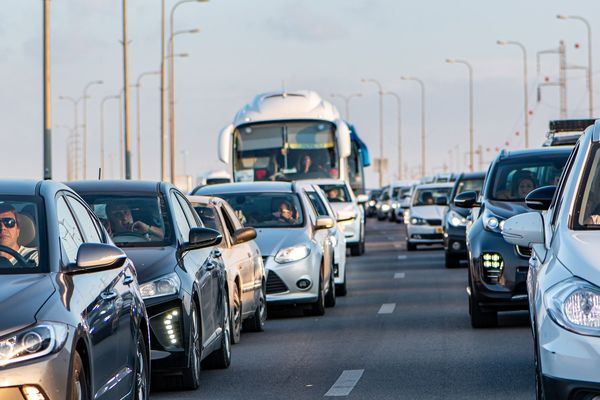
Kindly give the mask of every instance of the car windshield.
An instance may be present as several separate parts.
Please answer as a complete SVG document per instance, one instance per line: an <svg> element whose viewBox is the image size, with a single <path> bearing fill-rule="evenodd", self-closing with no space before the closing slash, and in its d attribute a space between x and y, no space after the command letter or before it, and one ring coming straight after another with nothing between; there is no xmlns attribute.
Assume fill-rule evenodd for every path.
<svg viewBox="0 0 600 400"><path fill-rule="evenodd" d="M123 194L115 195L102 194L98 195L90 195L82 194L83 197L98 217L117 246L123 247L161 246L172 244L173 236L167 209L161 197L154 195L127 195Z"/></svg>
<svg viewBox="0 0 600 400"><path fill-rule="evenodd" d="M40 263L41 248L46 242L46 236L41 229L40 206L40 201L32 197L21 197L0 195L0 274L22 273L33 273L42 272L42 267L48 263Z"/></svg>
<svg viewBox="0 0 600 400"><path fill-rule="evenodd" d="M532 157L513 159L508 159L498 162L491 176L491 195L487 196L492 200L523 202L528 193L537 188L545 186L557 184L568 156L568 152L541 157Z"/></svg>
<svg viewBox="0 0 600 400"><path fill-rule="evenodd" d="M444 197L448 198L450 194L452 187L441 187L439 188L421 188L417 189L415 193L413 202L413 206L420 206L435 205L438 198Z"/></svg>
<svg viewBox="0 0 600 400"><path fill-rule="evenodd" d="M379 197L381 193L381 191L375 190L371 192L369 196L369 200L377 200Z"/></svg>
<svg viewBox="0 0 600 400"><path fill-rule="evenodd" d="M475 179L464 179L458 182L456 191L455 196L461 193L465 192L469 192L471 191L476 192L478 196L482 190L484 179L482 178Z"/></svg>
<svg viewBox="0 0 600 400"><path fill-rule="evenodd" d="M299 227L304 225L303 209L302 209L299 198L296 194L288 193L242 193L210 194L219 197L227 201L236 212L241 222L246 226L258 228L280 228Z"/></svg>
<svg viewBox="0 0 600 400"><path fill-rule="evenodd" d="M577 196L578 202L575 208L573 223L573 228L577 230L596 230L600 229L600 148L597 147L594 152L594 156L592 161L586 171L585 177L580 186L579 195Z"/></svg>
<svg viewBox="0 0 600 400"><path fill-rule="evenodd" d="M350 195L345 185L339 184L340 185L334 184L327 185L323 184L318 186L326 193L327 198L330 203L351 202L352 200Z"/></svg>

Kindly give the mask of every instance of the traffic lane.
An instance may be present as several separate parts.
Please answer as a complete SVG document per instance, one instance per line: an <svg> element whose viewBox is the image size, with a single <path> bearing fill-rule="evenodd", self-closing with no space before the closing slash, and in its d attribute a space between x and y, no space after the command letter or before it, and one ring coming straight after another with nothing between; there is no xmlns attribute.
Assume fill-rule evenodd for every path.
<svg viewBox="0 0 600 400"><path fill-rule="evenodd" d="M348 398L396 399L401 398L532 398L533 380L530 336L526 326L526 315L511 315L500 319L503 328L475 331L470 328L467 310L465 269L448 270L443 267L443 252L432 250L412 252L399 251L393 246L404 238L399 225L382 222L368 225L367 252L364 257L348 257L349 296L338 299L338 307L328 310L324 317L301 317L297 311L268 320L265 333L244 334L240 345L234 345L232 365L228 370L203 371L201 388L194 392L153 393L153 399L245 399L249 397L314 399L330 392L345 373L364 370L349 393ZM383 304L394 304L393 312L386 314L378 314ZM393 278L398 271L405 274L403 278ZM397 258L406 254L406 260Z"/></svg>

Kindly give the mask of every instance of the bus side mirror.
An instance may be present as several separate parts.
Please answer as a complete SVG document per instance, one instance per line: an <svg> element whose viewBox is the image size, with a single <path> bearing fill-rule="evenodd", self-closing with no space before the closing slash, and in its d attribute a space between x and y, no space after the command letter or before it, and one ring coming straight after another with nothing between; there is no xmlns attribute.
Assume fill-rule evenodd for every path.
<svg viewBox="0 0 600 400"><path fill-rule="evenodd" d="M337 133L336 135L338 140L339 146L339 153L340 157L345 158L350 156L351 152L351 147L350 130L347 125L343 120L339 119L336 122L336 129Z"/></svg>
<svg viewBox="0 0 600 400"><path fill-rule="evenodd" d="M230 124L221 130L218 141L218 148L219 154L218 154L220 161L226 164L230 164L230 159L232 144L232 137L234 130L234 126Z"/></svg>

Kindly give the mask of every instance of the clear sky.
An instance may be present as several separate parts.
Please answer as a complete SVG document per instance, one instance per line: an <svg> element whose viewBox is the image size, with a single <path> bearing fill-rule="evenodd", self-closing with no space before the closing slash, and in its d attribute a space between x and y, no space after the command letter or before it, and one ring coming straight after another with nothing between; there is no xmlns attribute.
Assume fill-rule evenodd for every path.
<svg viewBox="0 0 600 400"><path fill-rule="evenodd" d="M558 88L550 87L543 89L541 103L536 100L536 86L547 76L552 81L558 80L558 56L543 55L541 73L536 72L536 52L557 47L560 39L566 40L568 65L587 65L587 43L585 26L579 21L558 21L556 13L585 16L592 25L594 43L600 43L600 30L595 22L600 14L600 3L595 0L506 0L499 2L475 0L254 0L214 0L205 4L183 4L176 13L176 29L202 28L199 34L178 36L175 51L189 53L189 57L176 60L177 151L179 172L185 168L193 176L222 166L216 156L216 140L219 130L230 122L237 110L259 92L277 89L314 89L328 99L331 93L363 92L364 97L352 100L351 117L374 157L378 157L378 107L376 87L360 83L362 77L379 79L386 90L398 92L403 102L402 126L406 162L410 170L418 168L420 139L420 102L417 84L399 80L405 73L421 78L426 83L429 172L446 166L463 169L468 135L467 71L464 66L445 64L446 57L470 60L475 70L475 141L483 146L486 162L493 158L495 147L523 147L522 57L517 47L495 45L497 39L519 40L528 48L532 145L542 144L548 120L559 116ZM73 106L58 96L80 97L85 83L102 78L104 85L91 87L88 105L89 175L94 176L99 165L100 99L118 93L122 85L121 32L121 0L52 0L52 46L54 179L66 179L66 129L61 126L73 124ZM40 178L42 171L42 4L40 0L4 0L0 20L0 105L4 144L4 178ZM157 69L160 62L160 0L129 0L130 76L132 84L140 73ZM149 179L159 179L159 77L150 75L143 80L141 107L143 177ZM117 102L106 102L107 177L116 177L119 171ZM568 117L587 117L587 99L584 70L568 71ZM384 128L386 141L385 156L390 158L390 179L397 169L397 120L395 99L386 97ZM600 59L595 58L595 103L600 104ZM135 136L135 94L132 90L132 129ZM369 171L367 184L376 185L376 175ZM343 104L333 99L343 113ZM458 152L461 164L455 166Z"/></svg>

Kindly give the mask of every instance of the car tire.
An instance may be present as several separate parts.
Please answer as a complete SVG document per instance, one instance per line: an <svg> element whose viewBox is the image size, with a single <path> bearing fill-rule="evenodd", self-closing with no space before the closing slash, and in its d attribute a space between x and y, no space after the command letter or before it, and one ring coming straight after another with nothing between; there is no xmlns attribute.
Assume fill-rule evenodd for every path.
<svg viewBox="0 0 600 400"><path fill-rule="evenodd" d="M406 243L407 251L416 251L417 249L417 245L407 240Z"/></svg>
<svg viewBox="0 0 600 400"><path fill-rule="evenodd" d="M335 285L336 291L336 296L346 296L347 294L347 287L346 272L344 269L344 272L343 283L337 284Z"/></svg>
<svg viewBox="0 0 600 400"><path fill-rule="evenodd" d="M325 306L329 308L335 307L336 303L336 292L334 278L332 273L330 277L329 289L325 297Z"/></svg>
<svg viewBox="0 0 600 400"><path fill-rule="evenodd" d="M87 375L82 359L78 351L75 351L73 357L71 364L70 378L71 384L68 400L89 400L90 396Z"/></svg>
<svg viewBox="0 0 600 400"><path fill-rule="evenodd" d="M149 370L149 362L146 344L141 334L141 330L138 336L136 349L135 383L134 396L134 400L145 400L149 398L150 385Z"/></svg>
<svg viewBox="0 0 600 400"><path fill-rule="evenodd" d="M243 322L243 331L257 332L261 332L265 330L264 329L267 317L267 309L265 291L265 285L263 284L260 291L259 298L259 302L253 316Z"/></svg>
<svg viewBox="0 0 600 400"><path fill-rule="evenodd" d="M179 386L185 390L196 390L200 384L200 375L202 359L201 327L197 303L193 299L191 303L190 322L190 331L189 336L190 340L189 349L190 362L188 367L184 368L181 381Z"/></svg>
<svg viewBox="0 0 600 400"><path fill-rule="evenodd" d="M534 356L535 378L536 400L545 400L545 394L542 377L541 370L539 354L539 350L537 338L535 338L534 343Z"/></svg>
<svg viewBox="0 0 600 400"><path fill-rule="evenodd" d="M460 267L460 259L456 256L446 251L445 254L445 264L446 268L453 269L451 268L456 268Z"/></svg>
<svg viewBox="0 0 600 400"><path fill-rule="evenodd" d="M469 306L471 323L472 327L476 329L496 327L498 322L497 317L497 312L493 311L482 311L480 307L475 299L475 295L472 290L469 299L470 304Z"/></svg>
<svg viewBox="0 0 600 400"><path fill-rule="evenodd" d="M230 313L228 297L227 293L224 293L223 297L224 311L223 309L222 324L223 330L221 336L221 343L220 348L211 353L202 363L202 367L208 369L225 369L229 367L231 362L231 346Z"/></svg>
<svg viewBox="0 0 600 400"><path fill-rule="evenodd" d="M236 344L240 342L241 337L242 321L242 306L239 294L239 289L237 283L234 283L232 290L232 301L231 314L229 320L230 320L231 342L232 344Z"/></svg>
<svg viewBox="0 0 600 400"><path fill-rule="evenodd" d="M325 300L324 298L322 277L320 277L319 280L319 288L318 297L315 303L314 302L311 308L312 315L321 316L325 314Z"/></svg>
<svg viewBox="0 0 600 400"><path fill-rule="evenodd" d="M360 250L360 241L359 243L353 244L349 246L350 248L350 252L351 256L359 256L361 255Z"/></svg>

